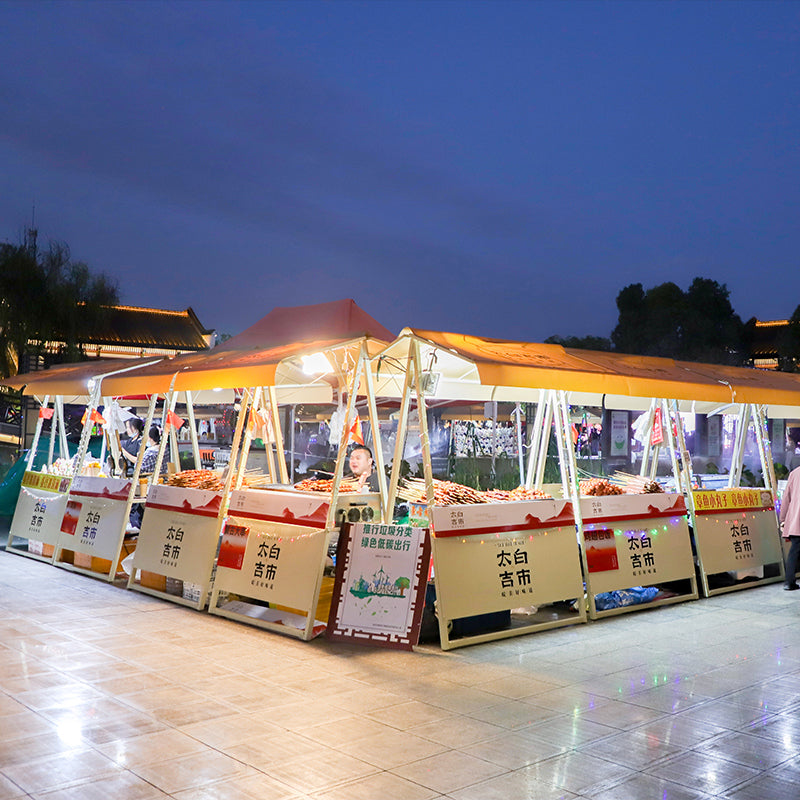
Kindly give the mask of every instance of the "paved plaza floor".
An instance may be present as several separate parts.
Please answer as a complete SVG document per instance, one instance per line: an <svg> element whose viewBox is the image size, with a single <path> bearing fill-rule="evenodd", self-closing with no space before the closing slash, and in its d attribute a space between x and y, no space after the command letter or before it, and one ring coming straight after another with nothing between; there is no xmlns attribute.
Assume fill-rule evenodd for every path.
<svg viewBox="0 0 800 800"><path fill-rule="evenodd" d="M448 652L427 644L412 653L330 643L322 637L307 643L189 609L4 551L0 555L0 800L29 797L44 800L258 800L497 799L691 800L794 800L800 793L800 592L786 592L777 584Z"/></svg>

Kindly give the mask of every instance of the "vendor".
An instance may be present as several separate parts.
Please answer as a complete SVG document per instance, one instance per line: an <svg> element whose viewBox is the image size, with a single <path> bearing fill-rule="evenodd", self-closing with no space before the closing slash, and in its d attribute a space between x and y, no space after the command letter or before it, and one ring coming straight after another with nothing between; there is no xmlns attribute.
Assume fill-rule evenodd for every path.
<svg viewBox="0 0 800 800"><path fill-rule="evenodd" d="M161 441L161 432L158 426L152 425L149 430L147 445L143 458L141 468L141 473L150 473L154 472ZM162 460L160 473L165 473L167 469L166 461Z"/></svg>
<svg viewBox="0 0 800 800"><path fill-rule="evenodd" d="M360 492L379 492L378 477L374 467L374 462L372 453L370 449L364 445L356 445L351 451L349 457L349 468L351 473L352 479L356 481Z"/></svg>
<svg viewBox="0 0 800 800"><path fill-rule="evenodd" d="M120 468L122 473L125 474L135 466L142 441L142 435L144 424L142 420L138 417L131 417L125 421L128 438L121 442L121 455Z"/></svg>

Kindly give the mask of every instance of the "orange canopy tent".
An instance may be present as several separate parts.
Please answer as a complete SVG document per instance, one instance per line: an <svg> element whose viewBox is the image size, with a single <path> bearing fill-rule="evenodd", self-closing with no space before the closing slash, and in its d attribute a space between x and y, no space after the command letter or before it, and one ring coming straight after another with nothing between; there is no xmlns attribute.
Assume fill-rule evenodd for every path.
<svg viewBox="0 0 800 800"><path fill-rule="evenodd" d="M303 375L301 356L322 351L338 351L343 359L355 360L362 343L366 344L369 355L375 354L393 338L393 334L364 311L351 299L306 306L276 308L254 325L212 350L168 359L130 374L115 376L104 383L104 393L113 396L122 396L140 392L197 391L271 385L278 383L309 382Z"/></svg>
<svg viewBox="0 0 800 800"><path fill-rule="evenodd" d="M710 404L752 403L798 407L800 403L800 376L739 367L683 362L670 359L566 348L556 344L513 342L461 334L407 328L379 357L379 369L385 372L378 393L391 390L393 363L407 356L414 342L419 343L422 366L440 375L435 397L456 399L528 399L520 392L553 389L568 391L582 404L624 408L628 398L663 398Z"/></svg>

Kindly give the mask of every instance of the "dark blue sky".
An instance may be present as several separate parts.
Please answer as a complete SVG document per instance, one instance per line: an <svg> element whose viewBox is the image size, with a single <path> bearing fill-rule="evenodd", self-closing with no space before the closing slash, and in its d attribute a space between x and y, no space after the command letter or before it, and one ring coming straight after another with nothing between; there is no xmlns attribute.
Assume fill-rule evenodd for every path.
<svg viewBox="0 0 800 800"><path fill-rule="evenodd" d="M278 305L295 305L351 297L393 331L405 325L534 341L553 335L609 335L618 317L614 298L633 281L649 287L671 279L685 290L696 275L726 283L740 317L786 318L800 303L800 3L794 2L368 2L0 2L0 239L17 242L34 212L41 239L65 240L75 258L118 279L123 303L168 308L193 307L205 325L234 335Z"/></svg>

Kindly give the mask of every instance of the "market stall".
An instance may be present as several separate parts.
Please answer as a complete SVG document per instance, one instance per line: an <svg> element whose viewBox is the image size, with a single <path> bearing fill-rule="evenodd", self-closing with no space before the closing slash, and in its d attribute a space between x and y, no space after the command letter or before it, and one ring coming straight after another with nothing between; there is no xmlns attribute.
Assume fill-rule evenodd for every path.
<svg viewBox="0 0 800 800"><path fill-rule="evenodd" d="M48 560L62 567L113 580L123 547L128 512L135 490L133 481L110 480L102 474L106 443L111 437L107 421L98 411L102 404L108 417L113 404L103 396L103 381L113 375L128 373L155 363L153 359L141 360L117 360L109 361L96 360L61 366L43 372L16 376L3 382L30 395L42 398L25 474L6 549L17 554ZM66 434L65 407L70 403L84 407L80 440L75 455L71 456ZM50 433L48 457L41 473L32 471L45 421L49 421ZM87 456L90 432L98 425L104 434L100 457ZM110 447L112 454L118 455L118 439L113 438ZM57 441L59 456L55 458Z"/></svg>
<svg viewBox="0 0 800 800"><path fill-rule="evenodd" d="M381 519L385 508L385 484L381 479L378 492L349 499L341 490L347 441L356 415L356 398L365 397L371 431L379 430L370 377L363 366L386 344L391 334L349 300L306 307L275 310L255 325L209 353L180 357L141 373L131 380L123 376L109 386L116 396L153 388L167 391L173 414L177 397L187 392L186 409L199 400L237 400L236 428L226 467L221 473L214 501L217 514L203 538L203 552L210 553L199 581L186 577L182 564L183 548L177 558L155 559L156 552L167 553L169 529L177 526L176 519L167 520L164 513L176 513L176 505L165 502L162 487L150 488L129 583L130 588L202 607L210 589L218 543L227 553L237 528L252 532L251 542L281 538L282 565L295 560L295 565L282 571L293 576L294 586L309 584L300 608L296 591L288 598L275 582L249 582L246 593L226 560L216 569L209 611L306 638L312 636L327 555L336 534L342 513L369 513L370 518ZM286 466L279 405L300 402L324 403L340 411L343 421L336 465L329 480L315 482L327 491L306 496L291 484ZM298 526L282 514L299 502L322 504L327 511L319 526ZM256 471L248 468L253 439L265 441L266 452ZM310 538L320 552L310 572L307 552ZM231 500L237 510L230 533L225 525ZM186 513L195 508L190 498L182 496L178 501ZM279 606L280 620L263 609ZM301 625L286 625L286 620L304 619ZM382 473L380 455L376 453L379 477ZM210 508L204 498L198 507Z"/></svg>
<svg viewBox="0 0 800 800"><path fill-rule="evenodd" d="M679 425L673 426L682 411L706 411L744 401L753 414L764 412L753 405L770 401L795 405L800 397L800 382L791 376L754 382L751 370L726 371L724 380L715 376L714 367L659 359L565 349L555 345L505 342L455 334L407 329L379 358L378 370L384 372L376 390L379 395L396 392L402 403L389 498L403 491L397 468L402 456L406 432L401 426L414 398L418 411L426 501L434 513L434 564L446 536L438 536L436 522L448 517L437 509L426 421L426 405L447 398L465 397L486 402L506 399L536 403L536 416L529 428L529 452L524 488L542 489L543 460L554 431L561 478L561 497L572 502L590 617L696 598L698 594L689 523L695 523L690 459ZM672 491L655 500L642 493L644 483L627 479L613 491L639 494L618 502L608 498L586 500L570 437L570 406L577 404L643 412L661 408L672 466ZM596 607L597 597L637 587L656 590L642 603ZM760 532L765 542L778 537L774 512ZM612 569L602 568L603 558L592 552L589 564L586 557L591 548L615 555ZM441 609L447 609L446 586L436 588ZM514 626L486 637L514 635ZM734 381L739 375L751 391L743 392ZM769 444L759 437L766 465ZM486 516L500 518L502 511L489 509Z"/></svg>

